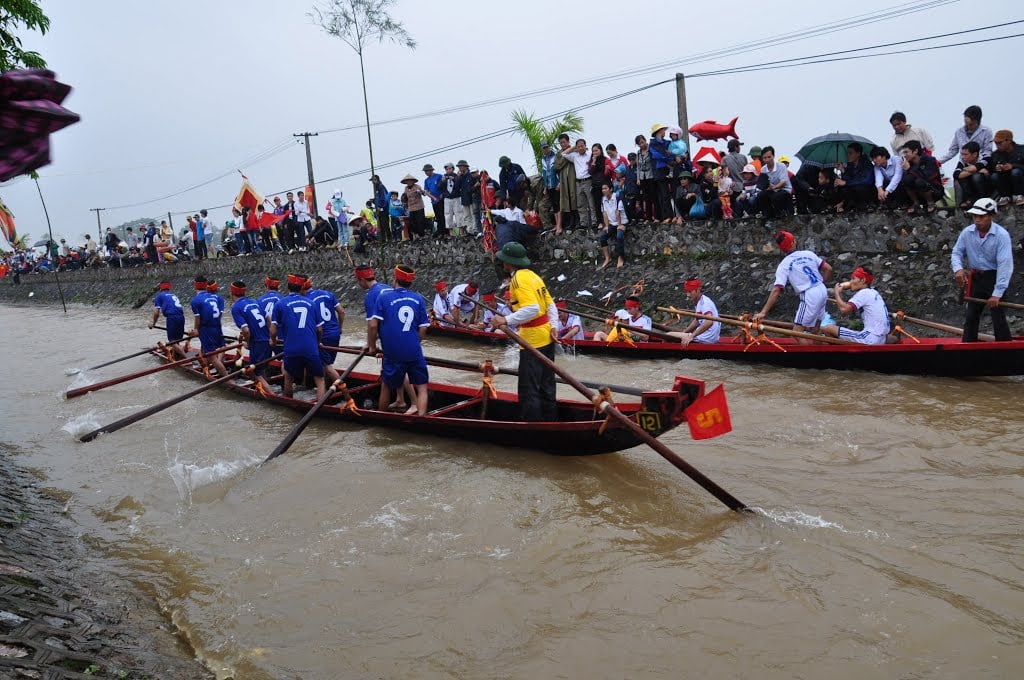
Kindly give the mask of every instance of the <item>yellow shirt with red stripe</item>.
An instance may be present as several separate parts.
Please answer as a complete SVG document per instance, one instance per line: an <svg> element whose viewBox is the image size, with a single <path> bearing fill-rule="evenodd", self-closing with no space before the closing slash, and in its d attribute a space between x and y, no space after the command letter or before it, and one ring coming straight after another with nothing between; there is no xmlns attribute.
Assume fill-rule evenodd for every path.
<svg viewBox="0 0 1024 680"><path fill-rule="evenodd" d="M547 313L549 306L553 305L553 299L550 295L543 280L535 273L528 269L518 269L512 274L510 288L510 306L514 312L524 306L535 304L539 309L539 316L532 320L519 325L518 334L531 345L536 348L544 347L553 342L551 335L551 325Z"/></svg>

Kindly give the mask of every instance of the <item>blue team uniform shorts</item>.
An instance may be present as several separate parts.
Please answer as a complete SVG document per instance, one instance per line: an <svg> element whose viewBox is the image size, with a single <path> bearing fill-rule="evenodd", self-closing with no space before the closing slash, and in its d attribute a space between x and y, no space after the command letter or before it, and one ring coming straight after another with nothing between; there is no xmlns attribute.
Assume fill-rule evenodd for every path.
<svg viewBox="0 0 1024 680"><path fill-rule="evenodd" d="M429 379L428 371L425 359L421 357L415 360L402 362L390 360L385 356L382 361L381 374L382 382L393 390L400 389L404 383L404 380L407 374L412 385L421 385L427 383Z"/></svg>
<svg viewBox="0 0 1024 680"><path fill-rule="evenodd" d="M321 347L319 351L321 363L326 366L333 364L338 353L325 350ZM340 334L338 335L326 336L321 339L321 345L338 347L340 343Z"/></svg>
<svg viewBox="0 0 1024 680"><path fill-rule="evenodd" d="M184 337L184 326L185 322L184 315L180 317L165 317L166 332L168 342L174 342L180 340Z"/></svg>
<svg viewBox="0 0 1024 680"><path fill-rule="evenodd" d="M319 356L313 357L302 355L286 355L283 359L283 369L294 379L301 379L304 372L308 372L309 376L320 377L324 376L323 364L320 361Z"/></svg>
<svg viewBox="0 0 1024 680"><path fill-rule="evenodd" d="M219 326L215 327L211 326L209 327L201 326L199 330L199 336L202 352L205 354L225 346L222 330Z"/></svg>
<svg viewBox="0 0 1024 680"><path fill-rule="evenodd" d="M249 355L249 361L250 365L254 365L267 359L271 356L271 349L269 341L263 341L259 342L250 342ZM263 376L267 364L263 364L254 367L254 374L258 376Z"/></svg>

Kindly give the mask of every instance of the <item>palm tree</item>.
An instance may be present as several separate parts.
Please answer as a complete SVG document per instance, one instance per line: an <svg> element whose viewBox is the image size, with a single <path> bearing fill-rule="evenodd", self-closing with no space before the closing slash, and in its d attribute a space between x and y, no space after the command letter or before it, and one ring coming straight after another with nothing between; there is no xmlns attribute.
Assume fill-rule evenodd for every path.
<svg viewBox="0 0 1024 680"><path fill-rule="evenodd" d="M371 177L376 174L373 156L364 63L364 52L368 42L375 41L380 45L386 40L415 50L417 44L401 23L392 19L388 12L397 0L330 0L324 8L314 7L311 18L324 32L345 42L359 57L369 153ZM380 233L381 244L390 239L390 234Z"/></svg>
<svg viewBox="0 0 1024 680"><path fill-rule="evenodd" d="M583 129L583 118L574 112L568 113L561 118L545 122L545 120L523 110L517 110L512 113L512 118L516 128L515 132L525 138L532 149L538 174L543 174L541 146L543 142L547 141L554 144L557 137L562 134L580 133Z"/></svg>

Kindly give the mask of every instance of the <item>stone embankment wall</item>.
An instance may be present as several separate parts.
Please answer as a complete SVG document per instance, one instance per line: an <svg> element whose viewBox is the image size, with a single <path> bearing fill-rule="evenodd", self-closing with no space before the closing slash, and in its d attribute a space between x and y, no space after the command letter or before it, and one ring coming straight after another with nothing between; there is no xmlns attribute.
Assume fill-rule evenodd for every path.
<svg viewBox="0 0 1024 680"><path fill-rule="evenodd" d="M959 231L968 222L961 212L939 212L929 217L880 212L847 216L802 216L771 224L763 220L703 221L679 225L631 224L627 237L627 265L620 270L598 270L601 257L595 231L582 230L556 237L551 231L540 234L531 248L538 270L554 295L572 298L586 290L594 296L579 298L593 303L612 290L618 303L637 284L642 283L645 306L686 303L680 282L689 275L699 275L722 313L758 312L766 297L780 256L772 236L780 226L796 233L800 247L812 249L832 264L841 280L860 264L875 271L876 285L892 310L955 325L962 323L963 310L952 282L949 257ZM362 293L355 284L347 257L335 250L288 255L273 254L128 269L109 268L61 274L60 281L68 302L139 307L147 305L160 278L169 277L183 298L190 297L191 279L199 272L218 279L225 298L228 282L243 278L254 292L261 292L265 272L283 277L289 271L312 275L317 286L332 289L346 306L361 305ZM405 262L419 271L414 287L431 300L433 283L442 277L455 284L477 276L485 289L499 285L499 273L477 238L464 237L460 239L397 244L354 258L378 266ZM9 280L0 285L0 301L37 304L60 304L54 275L28 275L17 288ZM1024 212L1010 208L1002 211L996 220L1010 231L1019 267ZM795 312L796 296L787 293L771 316L786 319ZM1017 271L1007 296L1012 302L1024 299ZM1017 333L1024 333L1024 315L1011 314L1011 324Z"/></svg>

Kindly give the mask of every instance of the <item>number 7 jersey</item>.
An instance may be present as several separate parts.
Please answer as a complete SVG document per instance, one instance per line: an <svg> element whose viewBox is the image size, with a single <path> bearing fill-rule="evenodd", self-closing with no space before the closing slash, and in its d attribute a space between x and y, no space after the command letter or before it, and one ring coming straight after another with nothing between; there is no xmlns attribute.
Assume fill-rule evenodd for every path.
<svg viewBox="0 0 1024 680"><path fill-rule="evenodd" d="M316 362L320 362L318 327L323 324L319 320L312 304L308 299L296 293L292 293L275 304L273 311L273 321L277 328L277 335L284 340L283 353L285 357L304 356Z"/></svg>

